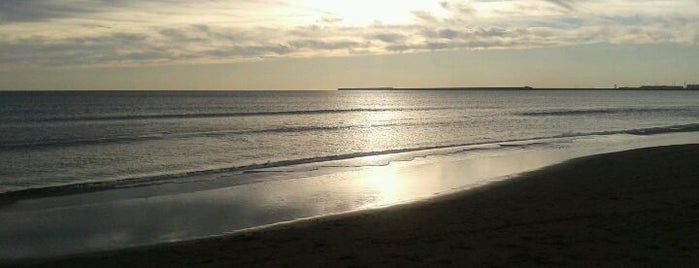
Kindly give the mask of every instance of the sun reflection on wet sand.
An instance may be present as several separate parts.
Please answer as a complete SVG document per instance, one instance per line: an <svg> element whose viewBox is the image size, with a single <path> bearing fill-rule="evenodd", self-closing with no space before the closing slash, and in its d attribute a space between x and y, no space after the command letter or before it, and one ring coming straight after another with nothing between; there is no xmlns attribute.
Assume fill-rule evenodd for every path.
<svg viewBox="0 0 699 268"><path fill-rule="evenodd" d="M483 184L496 178L537 168L548 163L558 156L549 156L542 154L538 157L522 157L527 151L514 151L505 155L482 157L477 157L459 160L402 166L398 164L393 164L386 166L376 167L347 175L354 186L342 188L352 192L343 194L343 196L371 196L371 201L356 209L382 207L425 198L438 194L475 186Z"/></svg>
<svg viewBox="0 0 699 268"><path fill-rule="evenodd" d="M376 196L373 203L366 205L369 206L379 206L394 203L400 200L401 196L406 190L405 187L412 187L400 179L400 175L393 167L382 167L359 176L356 183L358 189L365 189L369 192L374 192Z"/></svg>

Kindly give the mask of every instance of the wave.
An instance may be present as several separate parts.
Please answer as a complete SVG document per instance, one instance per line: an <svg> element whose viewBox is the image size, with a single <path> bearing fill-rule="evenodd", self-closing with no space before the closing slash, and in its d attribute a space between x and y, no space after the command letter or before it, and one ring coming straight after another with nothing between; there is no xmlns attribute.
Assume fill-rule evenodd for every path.
<svg viewBox="0 0 699 268"><path fill-rule="evenodd" d="M376 151L358 152L343 154L283 160L272 162L199 170L195 170L159 175L122 178L107 181L89 182L20 189L0 193L0 204L20 199L42 196L52 196L104 190L119 188L137 187L172 182L176 179L202 175L210 175L241 172L247 172L261 169L340 160L379 155L393 154L452 148L456 150L449 153L469 151L468 149L459 149L459 147L487 145L496 145L491 148L516 147L523 147L535 145L548 144L547 139L568 138L602 135L627 134L636 135L649 135L680 132L694 132L699 131L699 124L686 124L660 127L598 132L561 134L555 136L480 143L467 143L393 149ZM480 150L484 149L479 147L471 150Z"/></svg>
<svg viewBox="0 0 699 268"><path fill-rule="evenodd" d="M283 111L238 112L201 113L162 114L138 114L116 115L88 115L74 116L39 118L8 119L8 122L59 122L82 121L106 121L129 120L164 119L188 119L205 118L228 117L268 116L283 115L302 115L325 114L351 113L356 112L373 112L416 111L448 110L454 108L444 107L409 107L405 108L364 108L342 109L297 110Z"/></svg>
<svg viewBox="0 0 699 268"><path fill-rule="evenodd" d="M8 200L39 196L51 196L85 192L97 191L116 188L125 188L133 185L136 186L151 185L175 179L194 176L227 173L242 172L259 169L298 165L312 163L332 161L387 154L392 154L425 150L439 149L471 145L476 144L452 144L435 146L406 148L364 152L349 153L345 154L293 159L262 163L239 166L187 171L175 173L149 176L122 178L113 180L94 182L88 182L23 189L5 192L0 193L0 200Z"/></svg>
<svg viewBox="0 0 699 268"><path fill-rule="evenodd" d="M363 125L312 126L304 126L284 127L260 129L246 130L229 130L207 131L177 133L159 134L132 136L124 136L101 138L71 139L61 139L23 142L23 141L12 143L7 142L0 144L0 149L11 150L28 150L55 147L81 146L105 144L126 143L153 140L158 140L178 138L209 137L222 137L234 135L239 135L269 133L297 133L319 131L333 131L357 129L404 126L436 126L454 124L462 121L442 121L438 122L416 122L394 123Z"/></svg>
<svg viewBox="0 0 699 268"><path fill-rule="evenodd" d="M658 112L681 112L696 111L696 107L680 107L675 108L610 108L588 109L575 109L577 110L559 109L543 110L524 112L515 113L516 115L525 116L569 116L588 115L611 114L657 113Z"/></svg>

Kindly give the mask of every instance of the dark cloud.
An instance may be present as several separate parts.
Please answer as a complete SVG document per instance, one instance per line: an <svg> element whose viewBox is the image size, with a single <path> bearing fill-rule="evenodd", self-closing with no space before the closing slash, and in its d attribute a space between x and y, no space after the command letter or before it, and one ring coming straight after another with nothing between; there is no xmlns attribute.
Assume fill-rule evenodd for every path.
<svg viewBox="0 0 699 268"><path fill-rule="evenodd" d="M96 11L88 7L71 5L63 5L59 3L60 1L53 2L42 0L2 0L0 3L0 22L6 23L17 22L38 22L50 20L56 18L70 17L80 13L92 12Z"/></svg>
<svg viewBox="0 0 699 268"><path fill-rule="evenodd" d="M391 43L400 42L405 40L406 38L404 35L395 33L383 33L379 34L375 34L370 36L371 39L379 40L384 42Z"/></svg>
<svg viewBox="0 0 699 268"><path fill-rule="evenodd" d="M573 10L574 8L574 0L546 0L546 1L563 8L569 10Z"/></svg>
<svg viewBox="0 0 699 268"><path fill-rule="evenodd" d="M199 57L228 58L249 58L264 57L278 55L285 55L292 52L293 48L281 44L276 45L261 45L239 46L234 46L210 50L202 51L198 53Z"/></svg>
<svg viewBox="0 0 699 268"><path fill-rule="evenodd" d="M80 17L87 14L104 12L111 10L116 7L123 7L131 5L139 2L132 0L80 0L76 1L58 0L0 0L0 22L4 23L23 22L40 22L63 18Z"/></svg>
<svg viewBox="0 0 699 268"><path fill-rule="evenodd" d="M21 64L53 66L58 67L68 65L93 64L111 62L120 62L128 60L123 55L139 52L157 52L162 50L154 48L149 42L147 35L139 34L118 33L104 36L84 38L69 38L58 40L37 37L20 39L10 42L0 43L3 52L0 56L0 61L4 64ZM150 58L140 58L139 61L147 61L164 58L161 54Z"/></svg>
<svg viewBox="0 0 699 268"><path fill-rule="evenodd" d="M163 36L163 37L176 43L180 43L203 42L207 42L207 38L200 36L195 36L191 31L187 31L178 29L167 28L169 29L162 29L158 30L158 33Z"/></svg>
<svg viewBox="0 0 699 268"><path fill-rule="evenodd" d="M112 12L116 9L120 9L136 11L141 10L141 6L146 5L156 6L160 4L166 9L170 7L192 5L188 0L150 0L146 1L134 0L0 0L0 23L33 22L42 22L65 18L81 18L96 13L103 13ZM242 3L259 3L264 2L263 0L236 0Z"/></svg>
<svg viewBox="0 0 699 268"><path fill-rule="evenodd" d="M295 40L289 42L289 45L294 48L300 50L310 49L313 50L331 50L346 49L357 48L362 44L355 41L344 40L338 41L332 41L310 40Z"/></svg>
<svg viewBox="0 0 699 268"><path fill-rule="evenodd" d="M457 38L460 34L459 32L451 29L443 29L438 31L438 35L440 38L453 39Z"/></svg>

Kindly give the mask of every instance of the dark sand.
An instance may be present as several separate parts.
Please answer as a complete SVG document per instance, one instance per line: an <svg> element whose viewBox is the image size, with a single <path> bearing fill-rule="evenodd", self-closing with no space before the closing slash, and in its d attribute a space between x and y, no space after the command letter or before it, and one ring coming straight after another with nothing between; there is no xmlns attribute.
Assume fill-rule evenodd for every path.
<svg viewBox="0 0 699 268"><path fill-rule="evenodd" d="M226 237L103 253L82 255L50 260L35 260L30 263L53 267L83 267L258 266L456 266L606 266L623 267L654 266L699 267L699 144L645 149L595 156L576 160L495 184L419 203L299 222Z"/></svg>

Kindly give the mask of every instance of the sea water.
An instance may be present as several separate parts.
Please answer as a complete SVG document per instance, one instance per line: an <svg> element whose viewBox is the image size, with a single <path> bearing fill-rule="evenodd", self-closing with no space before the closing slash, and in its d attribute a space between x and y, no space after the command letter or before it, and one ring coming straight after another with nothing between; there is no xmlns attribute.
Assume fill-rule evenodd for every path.
<svg viewBox="0 0 699 268"><path fill-rule="evenodd" d="M529 91L238 91L214 92L0 92L0 193L52 187L77 186L84 188L156 181L160 183L186 178L193 174L228 173L263 166L279 166L425 149L521 140L622 133L640 134L668 132L699 129L699 92L690 91Z"/></svg>

